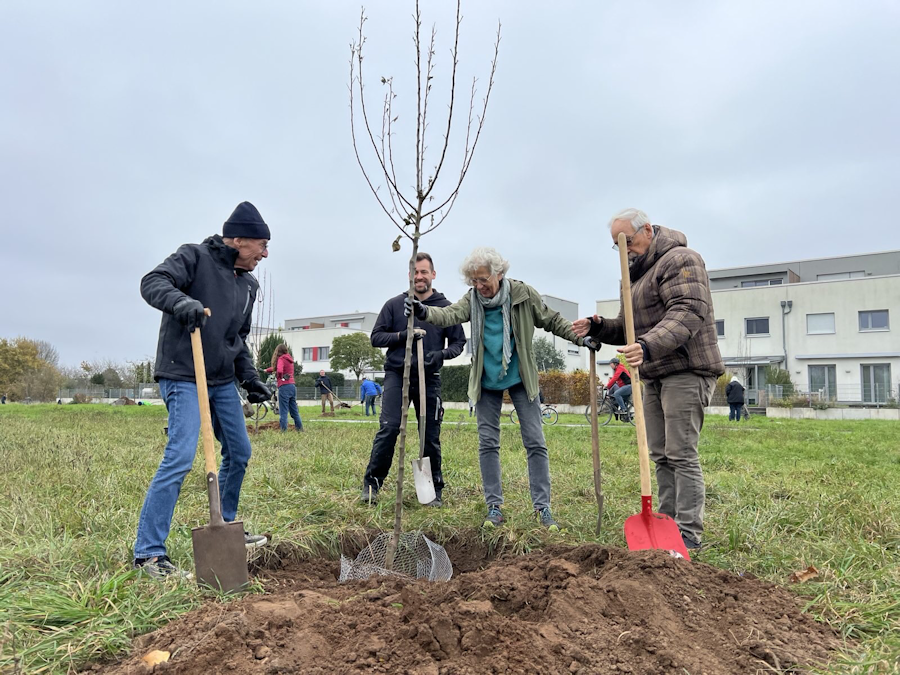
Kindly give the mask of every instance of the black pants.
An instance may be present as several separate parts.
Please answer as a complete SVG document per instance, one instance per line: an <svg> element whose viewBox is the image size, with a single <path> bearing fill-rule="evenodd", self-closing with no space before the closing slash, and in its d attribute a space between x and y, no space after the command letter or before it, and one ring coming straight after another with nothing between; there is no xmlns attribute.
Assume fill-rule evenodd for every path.
<svg viewBox="0 0 900 675"><path fill-rule="evenodd" d="M730 410L729 413L729 421L741 421L742 411L744 404L742 403L729 403Z"/></svg>
<svg viewBox="0 0 900 675"><path fill-rule="evenodd" d="M402 409L402 374L387 370L383 384L382 405L379 429L374 439L369 463L364 478L364 489L371 487L374 492L380 489L389 472L393 458L395 445L400 429L401 414L406 414ZM442 402L440 397L441 383L439 375L426 376L426 401L425 456L430 458L433 480L436 492L440 493L444 486L441 468L440 432L443 413ZM418 377L413 372L409 390L409 397L414 406L418 419L420 400ZM418 445L407 444L406 458L418 458Z"/></svg>

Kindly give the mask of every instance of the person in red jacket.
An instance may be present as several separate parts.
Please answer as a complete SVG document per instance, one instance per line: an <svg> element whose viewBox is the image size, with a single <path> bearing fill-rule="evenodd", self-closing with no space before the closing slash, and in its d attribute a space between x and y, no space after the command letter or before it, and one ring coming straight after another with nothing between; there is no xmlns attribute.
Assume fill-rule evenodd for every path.
<svg viewBox="0 0 900 675"><path fill-rule="evenodd" d="M276 376L278 403L279 409L280 425L281 431L287 431L288 425L288 413L292 417L296 430L303 431L302 421L300 416L296 398L296 390L294 376L294 361L285 344L281 343L276 348L273 354L271 367L266 369L266 372L275 372Z"/></svg>
<svg viewBox="0 0 900 675"><path fill-rule="evenodd" d="M606 386L610 391L619 408L623 412L627 410L626 403L626 399L632 395L632 384L630 374L624 365L616 358L610 359L610 366L614 368L613 374Z"/></svg>

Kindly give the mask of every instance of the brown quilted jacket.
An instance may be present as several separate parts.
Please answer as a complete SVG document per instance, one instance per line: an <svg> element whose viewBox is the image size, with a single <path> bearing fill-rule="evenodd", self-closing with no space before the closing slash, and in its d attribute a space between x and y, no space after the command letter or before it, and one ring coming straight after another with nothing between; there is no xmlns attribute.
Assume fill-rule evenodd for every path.
<svg viewBox="0 0 900 675"><path fill-rule="evenodd" d="M725 370L719 350L708 276L702 256L688 247L684 233L654 225L654 236L647 253L631 262L630 273L636 339L647 347L648 357L639 369L643 379L659 379L688 370L705 376L720 376ZM591 335L608 344L625 345L625 323L621 309L616 319L605 318L592 326Z"/></svg>

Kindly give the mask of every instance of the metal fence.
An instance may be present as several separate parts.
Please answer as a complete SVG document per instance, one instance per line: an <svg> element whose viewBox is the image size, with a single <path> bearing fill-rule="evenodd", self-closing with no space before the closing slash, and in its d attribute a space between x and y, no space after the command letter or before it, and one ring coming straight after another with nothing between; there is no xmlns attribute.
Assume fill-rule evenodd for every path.
<svg viewBox="0 0 900 675"><path fill-rule="evenodd" d="M868 408L897 407L900 400L900 384L893 389L876 383L868 387L848 384L821 388L812 390L806 388L787 385L768 385L764 388L746 390L745 395L748 405L766 407L770 405L788 407L864 407ZM716 394L713 405L727 405L723 396Z"/></svg>
<svg viewBox="0 0 900 675"><path fill-rule="evenodd" d="M74 398L76 394L95 399L118 399L124 397L132 399L160 399L159 384L154 383L143 383L133 388L106 388L99 386L72 388L61 388L58 393L58 397L62 399ZM351 402L357 398L357 387L353 385L335 387L334 393L341 399L345 399ZM315 387L297 387L297 400L319 400L319 395Z"/></svg>

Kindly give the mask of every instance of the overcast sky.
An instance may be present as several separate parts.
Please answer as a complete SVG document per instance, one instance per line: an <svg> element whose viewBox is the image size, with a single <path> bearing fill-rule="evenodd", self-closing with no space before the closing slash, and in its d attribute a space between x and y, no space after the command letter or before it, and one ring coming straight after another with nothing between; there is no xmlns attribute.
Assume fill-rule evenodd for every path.
<svg viewBox="0 0 900 675"><path fill-rule="evenodd" d="M900 3L893 1L606 2L466 0L460 48L460 95L477 75L482 98L498 20L503 23L499 63L484 130L457 204L444 224L421 242L437 262L436 288L455 301L465 290L456 270L473 246L492 245L511 261L510 274L542 292L579 302L581 316L594 312L594 301L617 295L618 263L605 225L612 214L631 205L645 210L654 222L680 230L713 268L900 248L898 212L900 164ZM60 2L5 0L0 5L0 209L4 271L0 296L0 337L26 336L56 345L64 366L95 359L138 360L155 354L160 314L139 297L139 279L182 244L214 235L239 201L254 202L271 228L270 257L256 270L273 298L275 319L380 309L385 300L404 289L410 247L391 253L396 231L368 190L352 153L348 109L349 45L358 28L360 4L346 1ZM406 142L416 113L412 1L376 0L367 4L366 70L370 111L380 117L381 76L394 76L400 182L413 183L413 147ZM436 23L438 38L429 146L436 150L445 123L453 6L426 1L425 28ZM455 149L463 142L465 104L450 140ZM458 163L439 180L438 195L451 190ZM363 159L374 170L374 155L364 146Z"/></svg>

